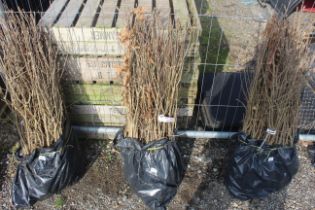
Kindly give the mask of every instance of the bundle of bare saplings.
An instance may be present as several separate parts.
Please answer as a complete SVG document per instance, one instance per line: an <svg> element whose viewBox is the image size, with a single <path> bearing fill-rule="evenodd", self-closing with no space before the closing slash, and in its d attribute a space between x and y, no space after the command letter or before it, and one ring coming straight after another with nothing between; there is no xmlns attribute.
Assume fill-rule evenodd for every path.
<svg viewBox="0 0 315 210"><path fill-rule="evenodd" d="M127 120L127 124L123 133L119 134L116 139L116 144L120 152L124 162L124 167L125 177L132 188L142 199L146 205L153 209L164 209L175 195L183 177L183 168L181 154L176 144L174 137L174 131L176 124L176 118L178 91L184 65L185 49L185 33L178 24L176 27L170 22L167 26L163 25L157 13L147 15L142 8L137 8L133 13L134 20L121 34L121 40L125 46L127 51L124 58L126 62L117 70L124 76L124 80L125 92L124 90L125 105L128 109Z"/></svg>
<svg viewBox="0 0 315 210"><path fill-rule="evenodd" d="M18 166L13 185L12 198L13 204L17 207L24 207L32 205L38 200L44 199L50 195L59 191L79 178L78 171L80 160L80 154L75 135L72 131L69 123L66 123L66 116L61 88L61 80L63 65L59 62L58 55L58 51L52 41L43 29L39 28L36 24L35 17L31 14L26 14L21 11L17 12L10 11L6 13L6 22L1 25L0 38L1 55L0 59L1 73L4 79L6 90L4 96L4 100L15 114L16 124L20 140L21 149L16 152L16 156L20 162Z"/></svg>
<svg viewBox="0 0 315 210"><path fill-rule="evenodd" d="M236 138L240 141L229 164L226 179L226 184L230 192L239 199L243 199L262 198L273 192L281 189L288 185L298 169L298 159L295 144L297 136L298 120L299 108L302 90L305 84L304 74L309 68L312 55L308 53L308 42L304 40L301 34L301 24L298 17L289 21L286 19L281 19L275 16L269 20L264 33L262 43L258 46L257 53L257 61L254 76L251 82L247 103L247 109L243 127L243 133L237 134Z"/></svg>

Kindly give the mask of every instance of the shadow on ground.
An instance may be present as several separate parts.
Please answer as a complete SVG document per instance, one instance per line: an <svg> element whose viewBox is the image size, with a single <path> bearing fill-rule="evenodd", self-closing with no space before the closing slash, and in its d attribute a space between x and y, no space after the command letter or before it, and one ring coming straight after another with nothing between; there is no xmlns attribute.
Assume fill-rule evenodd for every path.
<svg viewBox="0 0 315 210"><path fill-rule="evenodd" d="M212 82L207 80L208 78L204 76L210 72L218 73L224 71L224 67L226 63L229 52L229 44L223 30L222 30L216 16L211 15L211 9L209 5L208 1L199 0L195 0L195 4L196 4L202 29L201 35L199 37L199 41L200 45L199 49L200 59L199 71L198 88L197 96L195 105L194 110L194 116L197 116L192 121L194 127L192 128L197 129L199 125L199 121L202 114L202 103L204 92L204 85L207 83Z"/></svg>

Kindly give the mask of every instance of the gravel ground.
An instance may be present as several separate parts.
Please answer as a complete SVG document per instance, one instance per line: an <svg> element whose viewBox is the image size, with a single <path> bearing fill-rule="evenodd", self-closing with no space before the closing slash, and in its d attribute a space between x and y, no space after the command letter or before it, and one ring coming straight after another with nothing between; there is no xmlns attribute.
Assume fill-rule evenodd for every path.
<svg viewBox="0 0 315 210"><path fill-rule="evenodd" d="M312 167L305 148L299 146L300 169L290 185L285 189L271 195L265 199L256 199L248 201L240 201L230 196L223 183L224 170L224 166L234 144L231 140L214 140L200 139L195 141L187 139L181 139L179 142L187 169L185 176L176 196L170 204L168 209L180 210L181 209L194 210L200 209L227 210L283 210L294 210L298 209L305 210L315 210L315 168ZM58 195L55 195L43 201L36 203L32 209L46 210L61 209L70 210L133 209L146 209L142 202L132 191L125 182L121 168L121 161L120 156L109 141L98 141L86 140L82 142L91 156L91 160L95 160L93 164L85 175L79 182L72 186L67 188ZM14 159L12 154L7 154L7 160L10 164L6 171L3 181L0 193L1 209L6 210L13 209L10 199L10 191L15 169L17 163ZM1 140L6 142L11 139L17 139L12 134L8 135L1 132Z"/></svg>

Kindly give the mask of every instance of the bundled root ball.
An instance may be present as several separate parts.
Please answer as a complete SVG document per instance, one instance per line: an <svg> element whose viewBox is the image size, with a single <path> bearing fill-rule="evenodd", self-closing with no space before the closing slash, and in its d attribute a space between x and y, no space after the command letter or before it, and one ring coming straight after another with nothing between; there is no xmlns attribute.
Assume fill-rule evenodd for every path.
<svg viewBox="0 0 315 210"><path fill-rule="evenodd" d="M16 113L17 119L17 125L20 137L22 149L24 154L29 154L36 148L50 146L61 136L64 119L64 106L60 83L62 74L62 66L58 58L58 51L53 42L48 35L43 29L36 25L35 17L31 14L27 14L21 11L17 12L8 12L7 15L6 23L2 24L0 35L1 56L0 60L1 72L7 89L4 98L11 109Z"/></svg>
<svg viewBox="0 0 315 210"><path fill-rule="evenodd" d="M299 25L298 19L291 21L284 19L280 19L275 16L268 23L264 34L263 41L258 47L257 52L257 63L248 98L246 115L243 128L245 132L255 139L264 139L266 135L266 129L270 128L276 131L276 134L268 137L268 143L278 145L292 145L293 143L298 124L298 115L302 89L305 84L304 74L308 69L313 55L308 55L308 42L303 39Z"/></svg>
<svg viewBox="0 0 315 210"><path fill-rule="evenodd" d="M134 12L133 24L130 24L121 34L121 40L126 48L127 52L124 58L124 65L118 68L118 72L122 73L124 77L124 83L125 89L124 93L125 99L125 104L128 109L127 124L125 131L125 136L136 138L145 141L149 141L173 135L174 129L176 125L176 121L169 123L161 123L158 119L160 115L176 118L179 85L184 67L185 48L185 33L179 25L175 27L170 23L166 28L156 12L150 15L145 14L143 8L137 8Z"/></svg>

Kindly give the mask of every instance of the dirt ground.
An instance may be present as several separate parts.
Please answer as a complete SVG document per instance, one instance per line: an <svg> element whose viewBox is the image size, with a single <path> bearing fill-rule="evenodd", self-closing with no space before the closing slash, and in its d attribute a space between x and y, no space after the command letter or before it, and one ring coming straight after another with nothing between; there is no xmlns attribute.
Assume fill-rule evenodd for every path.
<svg viewBox="0 0 315 210"><path fill-rule="evenodd" d="M200 45L201 65L200 69L202 70L219 72L223 71L227 72L244 70L244 67L251 68L255 58L255 50L261 39L268 19L274 14L274 11L268 3L264 8L259 3L248 5L243 4L241 0L195 0L202 28L202 33L199 39ZM302 13L301 18L301 24L311 26L315 19L315 13ZM202 68L204 63L207 63L206 68ZM307 29L304 26L302 30ZM295 12L291 17L295 16Z"/></svg>
<svg viewBox="0 0 315 210"><path fill-rule="evenodd" d="M200 38L200 45L201 63L218 64L212 68L209 64L206 69L209 71L214 71L218 72L223 71L236 71L243 70L245 66L248 67L248 63L252 62L255 54L255 48L258 44L267 21L273 13L270 7L263 8L258 4L247 6L242 4L240 0L195 0L202 27L202 34Z"/></svg>
<svg viewBox="0 0 315 210"><path fill-rule="evenodd" d="M183 139L178 141L182 151L187 171L176 196L167 208L173 210L179 210L183 209L190 210L204 209L215 210L305 210L315 210L315 169L311 164L305 149L298 147L300 163L300 169L288 187L280 192L275 193L264 199L256 199L248 201L241 201L232 197L227 190L223 182L224 171L227 158L234 144L231 140L215 140L201 139L197 140ZM59 195L55 195L43 201L37 202L32 209L47 210L59 209L72 210L135 209L146 209L142 202L132 191L128 186L123 177L121 161L120 156L109 141L105 141L81 140L94 162L83 178L77 183L72 186L65 189ZM3 154L5 164L1 166L1 173L3 176L1 180L0 195L0 206L2 210L9 210L13 209L11 202L11 185L15 169L17 163L14 159L13 155L9 153ZM1 126L1 145L5 142L11 142L17 140L13 129L6 126ZM3 167L9 164L10 168Z"/></svg>

